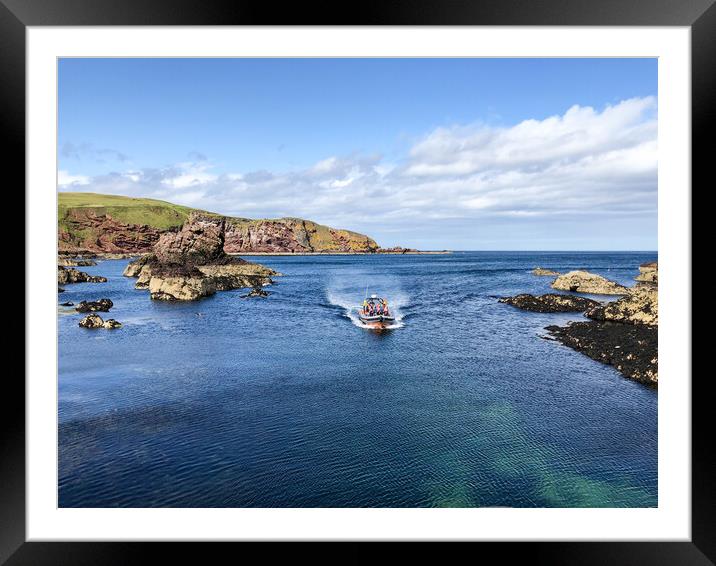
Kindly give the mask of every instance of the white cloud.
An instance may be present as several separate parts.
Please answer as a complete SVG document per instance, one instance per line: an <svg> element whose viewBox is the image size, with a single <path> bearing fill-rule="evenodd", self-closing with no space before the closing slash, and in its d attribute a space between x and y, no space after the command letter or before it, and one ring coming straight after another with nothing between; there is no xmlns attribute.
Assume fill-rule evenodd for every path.
<svg viewBox="0 0 716 566"><path fill-rule="evenodd" d="M68 172L64 170L58 170L57 181L58 187L71 187L74 185L88 185L90 182L90 177L83 175L73 175Z"/></svg>
<svg viewBox="0 0 716 566"><path fill-rule="evenodd" d="M231 215L255 217L299 216L342 227L365 231L387 224L413 226L428 220L510 218L517 222L543 217L597 217L604 214L635 215L655 214L657 198L657 141L656 98L647 97L626 100L601 110L574 105L561 115L538 120L527 120L513 126L459 125L436 128L415 143L401 161L384 162L379 155L328 156L308 168L285 173L253 171L218 174L208 159L181 163L171 167L108 174L91 178L60 171L60 188L159 198Z"/></svg>

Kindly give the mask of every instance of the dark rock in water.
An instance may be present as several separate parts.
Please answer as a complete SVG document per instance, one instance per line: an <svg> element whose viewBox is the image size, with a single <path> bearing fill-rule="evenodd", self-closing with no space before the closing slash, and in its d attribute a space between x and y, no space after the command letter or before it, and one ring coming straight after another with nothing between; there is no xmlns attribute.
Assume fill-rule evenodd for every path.
<svg viewBox="0 0 716 566"><path fill-rule="evenodd" d="M555 339L565 345L585 354L593 359L613 366L624 375L639 382L655 386L658 384L658 327L654 326L616 323L612 322L588 321L590 322L576 322L563 327L553 325L545 328Z"/></svg>
<svg viewBox="0 0 716 566"><path fill-rule="evenodd" d="M251 290L248 294L240 296L243 298L258 297L265 297L269 296L269 292L268 292L264 290L259 287L256 287Z"/></svg>
<svg viewBox="0 0 716 566"><path fill-rule="evenodd" d="M106 282L108 278L100 276L93 276L73 268L68 269L58 265L58 284L64 284L84 282Z"/></svg>
<svg viewBox="0 0 716 566"><path fill-rule="evenodd" d="M111 329L119 328L123 325L117 321L113 319L107 319L105 322L99 315L93 314L89 314L82 319L79 323L80 327L91 329L98 329L100 328Z"/></svg>
<svg viewBox="0 0 716 566"><path fill-rule="evenodd" d="M74 303L70 301L62 303L61 302L60 306L74 306Z"/></svg>
<svg viewBox="0 0 716 566"><path fill-rule="evenodd" d="M600 303L591 299L576 296L559 294L547 294L539 296L535 296L530 294L521 294L513 297L504 297L499 299L499 302L508 304L524 310L543 313L568 312L583 312L592 308L599 307Z"/></svg>
<svg viewBox="0 0 716 566"><path fill-rule="evenodd" d="M61 287L58 286L58 293L62 293L65 292L65 289Z"/></svg>
<svg viewBox="0 0 716 566"><path fill-rule="evenodd" d="M91 312L108 312L113 305L113 302L109 299L100 299L96 301L81 301L76 308L77 311L82 313Z"/></svg>

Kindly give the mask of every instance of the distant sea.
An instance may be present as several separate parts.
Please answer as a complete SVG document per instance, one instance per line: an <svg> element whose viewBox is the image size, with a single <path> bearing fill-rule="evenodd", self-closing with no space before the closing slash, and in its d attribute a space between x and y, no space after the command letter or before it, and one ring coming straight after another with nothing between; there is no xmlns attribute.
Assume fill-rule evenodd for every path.
<svg viewBox="0 0 716 566"><path fill-rule="evenodd" d="M67 285L58 302L109 297L115 305L106 316L124 323L119 330L88 330L77 327L81 316L69 307L59 307L59 506L66 507L656 507L657 503L657 391L624 378L618 372L560 344L543 339L545 326L583 318L581 314L532 314L497 302L496 296L550 292L550 279L529 273L537 265L562 271L583 268L630 286L641 262L657 260L656 253L458 252L450 255L288 256L249 258L284 273L267 298L242 299L243 290L224 292L194 303L156 302L121 274L128 260L108 260L81 270L108 277L108 283ZM396 328L380 333L362 328L351 309L362 302L366 289L388 299L398 317Z"/></svg>

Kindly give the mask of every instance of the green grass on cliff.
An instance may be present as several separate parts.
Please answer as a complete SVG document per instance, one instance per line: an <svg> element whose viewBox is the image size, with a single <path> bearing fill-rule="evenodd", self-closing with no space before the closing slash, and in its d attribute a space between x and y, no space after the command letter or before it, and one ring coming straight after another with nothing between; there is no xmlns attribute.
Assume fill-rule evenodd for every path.
<svg viewBox="0 0 716 566"><path fill-rule="evenodd" d="M143 198L133 198L121 196L92 193L63 193L58 193L58 217L61 227L75 209L85 210L90 209L97 215L106 214L123 223L146 225L163 230L182 225L188 216L194 209L159 200Z"/></svg>

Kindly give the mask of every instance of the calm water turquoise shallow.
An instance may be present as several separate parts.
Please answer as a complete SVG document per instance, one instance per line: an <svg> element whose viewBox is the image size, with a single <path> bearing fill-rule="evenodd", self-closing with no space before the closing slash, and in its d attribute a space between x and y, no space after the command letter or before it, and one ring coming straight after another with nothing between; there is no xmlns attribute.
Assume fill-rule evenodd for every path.
<svg viewBox="0 0 716 566"><path fill-rule="evenodd" d="M562 253L467 252L435 256L312 256L251 258L283 272L268 299L240 299L241 291L219 293L200 302L177 304L151 301L146 292L133 289L134 280L120 276L127 260L105 261L84 271L109 277L108 283L68 285L59 302L108 297L116 304L109 315L125 324L119 331L79 329L79 313L59 306L59 504L63 507L423 507L446 506L581 507L641 507L657 505L657 392L626 379L615 371L559 344L542 339L546 325L580 319L580 314L534 314L496 302L495 295L548 292L551 279L528 273L536 265L562 270L585 268L631 286L639 264L657 259L655 253ZM367 283L370 291L387 296L400 316L399 327L380 334L358 327L347 310L362 300Z"/></svg>

